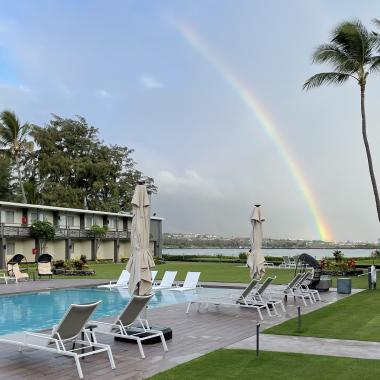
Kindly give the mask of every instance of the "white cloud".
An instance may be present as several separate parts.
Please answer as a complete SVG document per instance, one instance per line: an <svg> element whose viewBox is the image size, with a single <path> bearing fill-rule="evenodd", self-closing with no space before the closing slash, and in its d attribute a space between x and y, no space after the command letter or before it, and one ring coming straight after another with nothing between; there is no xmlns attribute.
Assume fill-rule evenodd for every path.
<svg viewBox="0 0 380 380"><path fill-rule="evenodd" d="M97 91L97 93L100 97L107 98L111 96L111 95L108 91L104 89L101 89Z"/></svg>
<svg viewBox="0 0 380 380"><path fill-rule="evenodd" d="M156 89L161 88L163 87L163 83L157 80L157 79L150 75L143 75L141 78L141 82L143 86L147 89Z"/></svg>
<svg viewBox="0 0 380 380"><path fill-rule="evenodd" d="M157 173L156 180L160 194L167 194L172 195L176 194L200 196L204 198L223 198L224 196L215 183L210 179L202 177L194 170L186 170L182 176L178 176L170 171L165 170Z"/></svg>

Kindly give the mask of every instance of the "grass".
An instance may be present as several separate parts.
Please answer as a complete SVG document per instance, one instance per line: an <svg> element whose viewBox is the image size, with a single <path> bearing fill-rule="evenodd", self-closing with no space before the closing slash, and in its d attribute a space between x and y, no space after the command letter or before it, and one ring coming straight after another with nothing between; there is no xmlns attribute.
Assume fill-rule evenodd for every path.
<svg viewBox="0 0 380 380"><path fill-rule="evenodd" d="M184 280L185 276L188 271L197 271L201 272L200 281L240 283L248 283L250 280L248 268L241 264L233 263L188 262L173 261L167 261L165 264L157 265L155 269L159 271L157 278L161 280L163 273L167 270L173 270L178 271L176 280ZM90 268L95 269L96 275L90 277L92 278L109 280L118 278L122 269L125 268L126 263L102 263L100 264L90 263ZM289 282L294 275L294 269L278 269L266 268L266 276L276 276L275 284L284 284ZM353 287L358 288L367 288L367 276L353 277ZM83 278L83 276L74 277L62 276L54 276L54 278ZM337 286L335 280L333 280L333 287ZM29 265L29 269L34 266Z"/></svg>
<svg viewBox="0 0 380 380"><path fill-rule="evenodd" d="M380 368L378 360L370 360L310 355L273 352L261 352L257 359L254 351L242 350L231 350L221 349L213 352L164 372L157 374L149 379L154 380L169 380L180 379L193 380L205 379L209 380L216 379L230 379L249 380L253 379L268 380L286 379L297 380L341 380L374 379L380 377Z"/></svg>
<svg viewBox="0 0 380 380"><path fill-rule="evenodd" d="M264 333L286 335L294 335L354 340L375 341L380 341L380 316L379 312L380 306L380 290L372 291L367 290L310 313L302 316L302 325L300 333L297 330L297 319L292 319L264 331Z"/></svg>

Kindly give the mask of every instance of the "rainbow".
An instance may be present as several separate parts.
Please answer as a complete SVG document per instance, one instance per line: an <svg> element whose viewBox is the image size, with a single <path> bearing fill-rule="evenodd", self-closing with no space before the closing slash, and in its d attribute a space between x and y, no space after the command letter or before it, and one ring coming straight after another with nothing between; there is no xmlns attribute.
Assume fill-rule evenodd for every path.
<svg viewBox="0 0 380 380"><path fill-rule="evenodd" d="M315 197L302 172L288 144L278 131L274 122L268 113L249 87L239 78L237 74L218 57L196 31L186 24L177 20L171 20L173 25L180 33L191 47L195 50L218 71L221 76L230 86L254 114L265 131L275 145L295 180L309 208L315 222L316 228L320 239L326 241L332 240L332 235L331 230L322 215L321 211L318 207Z"/></svg>

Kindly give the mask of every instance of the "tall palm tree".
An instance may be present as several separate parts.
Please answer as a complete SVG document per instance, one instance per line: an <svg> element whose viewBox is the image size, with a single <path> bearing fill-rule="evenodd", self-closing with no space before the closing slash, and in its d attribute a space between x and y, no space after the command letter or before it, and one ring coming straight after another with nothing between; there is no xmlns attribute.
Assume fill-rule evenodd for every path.
<svg viewBox="0 0 380 380"><path fill-rule="evenodd" d="M362 130L362 135L366 152L370 176L374 194L379 222L380 222L380 203L378 190L374 172L372 158L367 136L366 116L365 105L365 91L369 74L375 73L380 70L379 38L375 33L369 32L367 28L359 21L355 20L350 22L346 21L338 25L333 31L329 43L321 45L316 49L313 55L313 63L330 64L334 71L319 73L309 78L302 88L307 90L324 85L333 84L340 85L351 79L355 81L359 86L360 90Z"/></svg>
<svg viewBox="0 0 380 380"><path fill-rule="evenodd" d="M0 115L0 149L1 149L7 152L14 163L16 168L23 202L27 204L27 201L23 184L21 170L21 163L20 161L23 153L32 149L32 144L27 138L31 126L27 123L21 125L19 120L13 111L5 110Z"/></svg>

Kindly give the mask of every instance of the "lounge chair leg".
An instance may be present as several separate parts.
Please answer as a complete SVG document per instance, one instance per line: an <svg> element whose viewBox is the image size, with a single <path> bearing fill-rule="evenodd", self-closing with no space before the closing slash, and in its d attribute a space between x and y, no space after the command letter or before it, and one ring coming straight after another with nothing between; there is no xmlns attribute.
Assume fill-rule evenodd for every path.
<svg viewBox="0 0 380 380"><path fill-rule="evenodd" d="M190 310L191 302L189 302L186 310L186 314L188 314Z"/></svg>
<svg viewBox="0 0 380 380"><path fill-rule="evenodd" d="M143 349L140 339L138 339L137 342L139 349L142 359L145 359L145 355Z"/></svg>
<svg viewBox="0 0 380 380"><path fill-rule="evenodd" d="M257 309L260 320L263 320L263 317L260 309L258 307Z"/></svg>
<svg viewBox="0 0 380 380"><path fill-rule="evenodd" d="M83 378L83 374L80 363L79 357L76 355L75 354L74 358L76 365L79 377L80 378L82 379Z"/></svg>
<svg viewBox="0 0 380 380"><path fill-rule="evenodd" d="M282 303L282 300L280 304L283 312L286 313L286 310L283 301Z"/></svg>
<svg viewBox="0 0 380 380"><path fill-rule="evenodd" d="M160 335L160 337L163 345L164 351L166 351L167 353L168 349L165 338L162 332Z"/></svg>
<svg viewBox="0 0 380 380"><path fill-rule="evenodd" d="M109 358L110 364L112 369L115 369L115 363L113 357L112 350L111 352L110 346L107 350L107 353Z"/></svg>

